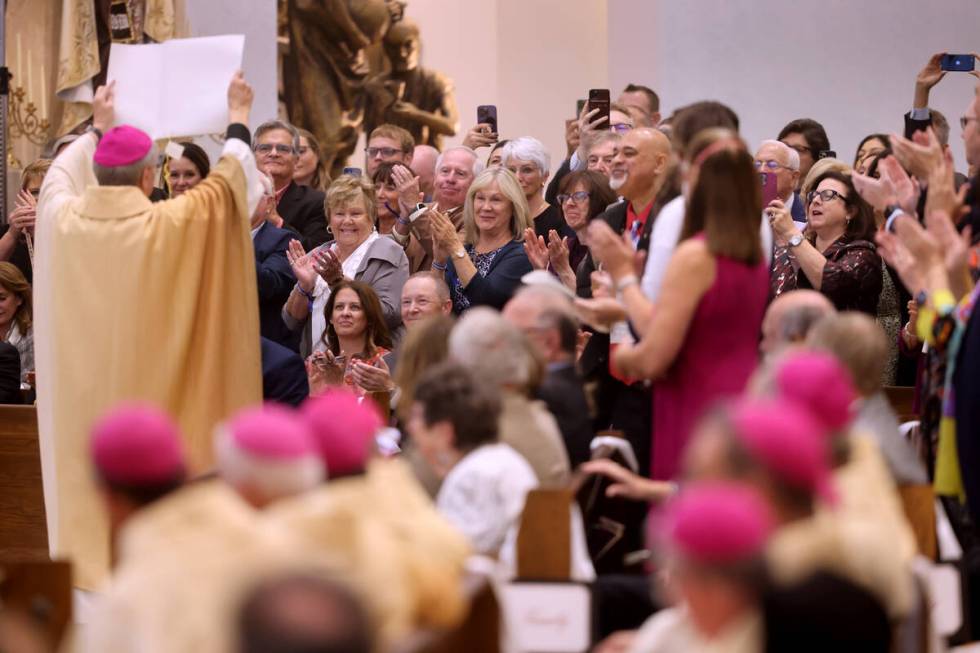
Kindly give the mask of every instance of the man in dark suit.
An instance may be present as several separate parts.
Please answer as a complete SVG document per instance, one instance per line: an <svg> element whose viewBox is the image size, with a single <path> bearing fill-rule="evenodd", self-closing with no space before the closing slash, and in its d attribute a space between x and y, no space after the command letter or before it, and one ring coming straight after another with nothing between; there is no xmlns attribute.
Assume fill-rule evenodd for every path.
<svg viewBox="0 0 980 653"><path fill-rule="evenodd" d="M558 424L573 468L590 459L590 444L593 437L593 431L582 380L575 366L575 359L578 324L573 312L570 294L566 296L559 290L545 286L531 285L520 289L505 306L502 314L505 319L526 334L547 366L547 371L538 393L538 398L544 401Z"/></svg>
<svg viewBox="0 0 980 653"><path fill-rule="evenodd" d="M292 180L298 156L300 138L295 126L274 119L262 124L255 131L253 145L258 169L271 177L275 185L276 209L284 227L290 228L300 234L303 247L309 251L332 238L327 230L327 221L324 208L325 194L308 186L299 186Z"/></svg>
<svg viewBox="0 0 980 653"><path fill-rule="evenodd" d="M20 389L21 369L19 351L12 345L5 342L0 342L0 404L21 404L22 400Z"/></svg>
<svg viewBox="0 0 980 653"><path fill-rule="evenodd" d="M263 383L263 400L268 401L273 401L297 407L309 396L308 378L303 360L297 353L278 344L262 336L261 343L262 377Z"/></svg>
<svg viewBox="0 0 980 653"><path fill-rule="evenodd" d="M260 317L260 332L262 336L298 352L301 332L291 332L282 320L281 311L296 281L286 255L286 251L290 241L299 237L294 231L273 226L267 219L274 206L274 191L267 175L262 174L265 193L259 202L251 224L256 267Z"/></svg>

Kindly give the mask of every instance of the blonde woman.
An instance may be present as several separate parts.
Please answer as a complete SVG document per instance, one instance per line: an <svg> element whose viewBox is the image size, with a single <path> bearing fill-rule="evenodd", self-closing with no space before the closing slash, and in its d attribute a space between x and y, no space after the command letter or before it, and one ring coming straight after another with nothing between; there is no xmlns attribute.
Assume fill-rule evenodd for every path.
<svg viewBox="0 0 980 653"><path fill-rule="evenodd" d="M524 232L530 225L528 204L516 176L507 169L493 168L484 171L474 180L467 193L464 208L462 239L450 219L434 210L430 211L433 243L433 269L444 273L452 294L454 312L458 314L474 306L483 305L501 309L519 285L522 276L533 269L523 247Z"/></svg>

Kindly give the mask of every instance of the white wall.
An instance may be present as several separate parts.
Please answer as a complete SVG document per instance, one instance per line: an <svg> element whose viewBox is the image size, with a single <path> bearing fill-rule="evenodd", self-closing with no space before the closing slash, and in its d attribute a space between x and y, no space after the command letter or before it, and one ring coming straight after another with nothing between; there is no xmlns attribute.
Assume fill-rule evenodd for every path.
<svg viewBox="0 0 980 653"><path fill-rule="evenodd" d="M762 139L774 137L785 123L797 117L810 117L824 124L833 147L844 160L851 161L858 141L870 132L902 132L902 116L911 105L915 75L934 51L965 52L980 51L980 4L975 0L948 0L930 5L919 0L822 0L815 2L704 0L617 0L609 3L610 83L614 90L631 81L645 81L660 94L666 115L674 108L699 99L717 99L730 105L739 114L743 134L753 149ZM944 113L952 126L950 139L958 169L966 170L958 120L970 102L976 79L964 73L949 74L934 90L929 103Z"/></svg>

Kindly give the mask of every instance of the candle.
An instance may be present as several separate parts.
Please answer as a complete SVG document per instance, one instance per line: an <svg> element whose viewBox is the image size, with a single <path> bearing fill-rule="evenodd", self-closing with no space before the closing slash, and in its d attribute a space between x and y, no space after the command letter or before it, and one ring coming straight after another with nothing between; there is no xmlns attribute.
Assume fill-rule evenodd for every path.
<svg viewBox="0 0 980 653"><path fill-rule="evenodd" d="M17 38L17 62L16 71L18 79L16 81L18 86L23 87L23 80L21 74L23 70L22 44L21 39L21 35L18 31Z"/></svg>

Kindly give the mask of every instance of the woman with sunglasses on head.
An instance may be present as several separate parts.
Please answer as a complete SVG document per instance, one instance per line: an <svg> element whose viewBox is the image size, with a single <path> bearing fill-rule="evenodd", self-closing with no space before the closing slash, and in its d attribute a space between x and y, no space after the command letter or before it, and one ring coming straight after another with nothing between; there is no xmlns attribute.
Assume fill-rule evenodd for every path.
<svg viewBox="0 0 980 653"><path fill-rule="evenodd" d="M787 211L772 207L765 209L776 237L777 249L771 279L771 296L799 288L812 288L827 296L838 310L858 310L875 317L882 285L882 263L873 243L875 228L872 208L856 192L849 174L828 170L814 180L813 188L806 197L808 226L804 235L795 224Z"/></svg>

